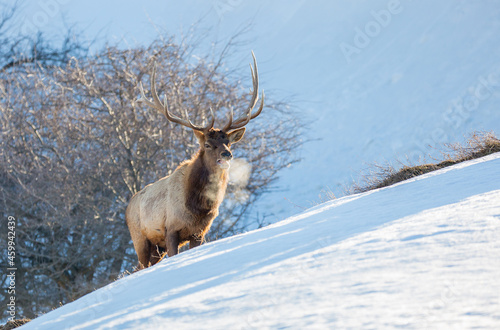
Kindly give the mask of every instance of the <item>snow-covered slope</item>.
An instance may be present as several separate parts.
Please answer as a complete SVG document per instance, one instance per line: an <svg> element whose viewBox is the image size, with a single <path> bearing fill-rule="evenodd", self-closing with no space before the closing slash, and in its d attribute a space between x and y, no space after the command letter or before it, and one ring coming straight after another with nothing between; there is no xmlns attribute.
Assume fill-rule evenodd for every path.
<svg viewBox="0 0 500 330"><path fill-rule="evenodd" d="M157 265L124 278L30 322L22 329L181 329L194 327L204 329L325 328L470 328L474 327L500 329L500 169L500 153L480 159L460 164L407 181L391 187L338 199L312 208L301 214L264 228L211 243L164 260Z"/></svg>

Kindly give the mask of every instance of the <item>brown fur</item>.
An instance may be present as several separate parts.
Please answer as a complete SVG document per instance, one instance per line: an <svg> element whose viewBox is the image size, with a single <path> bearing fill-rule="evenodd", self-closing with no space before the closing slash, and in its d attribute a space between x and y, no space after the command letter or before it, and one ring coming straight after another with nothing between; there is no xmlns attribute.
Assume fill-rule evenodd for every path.
<svg viewBox="0 0 500 330"><path fill-rule="evenodd" d="M200 151L190 160L185 161L169 176L165 177L154 183L149 185L133 196L126 211L126 219L139 261L139 267L143 268L160 260L162 251L166 251L169 257L177 254L179 247L189 242L191 248L201 244L213 221L218 214L218 208L223 200L227 185L228 178L227 169L221 167L218 163L221 159L227 160L231 159L230 145L242 138L244 132L243 128L228 134L216 129L211 129L208 133L195 132L200 144Z"/></svg>
<svg viewBox="0 0 500 330"><path fill-rule="evenodd" d="M188 181L187 190L186 207L197 221L203 221L203 219L212 214L218 207L222 201L212 197L218 197L217 191L220 190L223 197L227 184L227 175L226 171L220 174L211 174L208 167L204 164L203 155L203 150L193 163L193 167L189 176Z"/></svg>

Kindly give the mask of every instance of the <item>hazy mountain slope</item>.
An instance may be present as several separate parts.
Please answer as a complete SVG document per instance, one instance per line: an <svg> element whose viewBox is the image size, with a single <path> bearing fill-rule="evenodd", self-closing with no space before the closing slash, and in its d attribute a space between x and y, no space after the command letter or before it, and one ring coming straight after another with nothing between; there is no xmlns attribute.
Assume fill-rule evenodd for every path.
<svg viewBox="0 0 500 330"><path fill-rule="evenodd" d="M500 8L497 1L431 0L414 1L364 0L355 1L327 0L310 1L298 0L255 1L223 0L150 1L146 2L122 1L118 8L114 2L91 0L84 2L59 1L48 10L43 2L22 8L26 15L24 25L36 24L45 30L60 31L64 26L61 15L69 22L81 22L90 38L99 32L108 39L122 41L124 45L145 44L157 36L159 31L174 35L189 34L191 25L199 21L197 34L206 33L198 42L200 52L206 51L216 41L223 43L248 24L252 25L239 41L246 41L229 57L227 65L230 70L241 68L249 79L241 81L246 87L251 85L247 64L251 61L250 50L254 50L258 60L262 86L270 99L294 96L290 101L312 125L303 138L314 140L297 151L305 160L284 171L278 185L281 189L262 200L254 209L261 214L275 213L267 220L274 221L301 211L292 204L307 208L316 200L321 190L330 187L338 196L341 184L347 182L369 163L408 157L414 161L428 153L437 154L436 150L428 148L444 142L458 142L471 130L500 130ZM265 120L267 108L259 120ZM46 20L34 19L47 16Z"/></svg>

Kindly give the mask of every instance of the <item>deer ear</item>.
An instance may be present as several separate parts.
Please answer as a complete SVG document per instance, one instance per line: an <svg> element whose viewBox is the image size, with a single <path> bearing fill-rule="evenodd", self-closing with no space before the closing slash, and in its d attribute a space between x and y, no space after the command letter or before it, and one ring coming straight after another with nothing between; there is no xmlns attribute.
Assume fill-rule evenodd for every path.
<svg viewBox="0 0 500 330"><path fill-rule="evenodd" d="M205 142L205 135L201 132L197 130L193 130L194 134L196 137L199 143L202 147Z"/></svg>
<svg viewBox="0 0 500 330"><path fill-rule="evenodd" d="M228 136L230 143L235 143L241 140L245 132L245 127L238 129L228 134Z"/></svg>

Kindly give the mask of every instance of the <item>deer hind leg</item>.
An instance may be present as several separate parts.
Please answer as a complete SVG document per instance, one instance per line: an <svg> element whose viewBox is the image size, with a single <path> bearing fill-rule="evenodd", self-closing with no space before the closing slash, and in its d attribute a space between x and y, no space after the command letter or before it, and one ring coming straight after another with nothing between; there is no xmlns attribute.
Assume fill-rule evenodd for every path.
<svg viewBox="0 0 500 330"><path fill-rule="evenodd" d="M167 230L166 241L167 254L170 257L174 255L178 254L179 246L179 232L177 231L171 230Z"/></svg>
<svg viewBox="0 0 500 330"><path fill-rule="evenodd" d="M151 266L162 260L163 257L165 253L165 249L162 248L154 244L151 244L150 260Z"/></svg>

